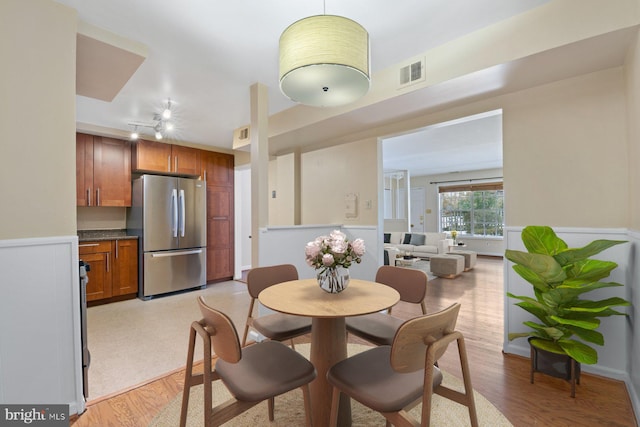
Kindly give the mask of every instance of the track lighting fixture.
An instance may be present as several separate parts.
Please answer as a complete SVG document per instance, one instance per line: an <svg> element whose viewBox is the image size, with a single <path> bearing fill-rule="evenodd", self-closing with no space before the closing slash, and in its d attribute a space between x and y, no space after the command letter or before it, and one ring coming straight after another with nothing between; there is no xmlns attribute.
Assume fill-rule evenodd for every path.
<svg viewBox="0 0 640 427"><path fill-rule="evenodd" d="M133 142L139 138L138 128L148 128L153 129L155 140L161 140L169 132L171 132L174 128L173 122L169 121L172 115L171 107L173 106L170 98L168 98L165 109L163 110L161 114L155 112L151 123L145 123L141 122L129 123L129 125L134 127L134 130L130 133L130 138Z"/></svg>
<svg viewBox="0 0 640 427"><path fill-rule="evenodd" d="M171 100L172 99L168 98L167 105L162 114L162 118L166 120L170 119L171 117Z"/></svg>

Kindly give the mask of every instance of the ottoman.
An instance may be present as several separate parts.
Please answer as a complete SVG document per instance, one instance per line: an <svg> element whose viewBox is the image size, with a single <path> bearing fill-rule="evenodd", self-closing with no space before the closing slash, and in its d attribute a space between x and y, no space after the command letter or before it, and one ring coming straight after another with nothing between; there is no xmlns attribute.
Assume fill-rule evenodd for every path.
<svg viewBox="0 0 640 427"><path fill-rule="evenodd" d="M454 255L460 255L464 257L464 272L468 271L474 268L477 258L477 253L473 251L463 250L454 250L448 253Z"/></svg>
<svg viewBox="0 0 640 427"><path fill-rule="evenodd" d="M465 263L465 259L462 255L444 254L439 255L430 256L430 270L434 275L445 278L455 278L463 272Z"/></svg>

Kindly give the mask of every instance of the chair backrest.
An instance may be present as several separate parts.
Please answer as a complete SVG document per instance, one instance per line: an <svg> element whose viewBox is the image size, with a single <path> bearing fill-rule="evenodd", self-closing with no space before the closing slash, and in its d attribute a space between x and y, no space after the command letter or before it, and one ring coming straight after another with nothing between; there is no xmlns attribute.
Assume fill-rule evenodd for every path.
<svg viewBox="0 0 640 427"><path fill-rule="evenodd" d="M438 346L441 340L451 334L458 334L455 330L460 304L456 303L441 311L417 317L404 322L397 331L392 344L391 357L391 364L394 370L405 373L425 368L425 356L430 347L436 345L435 350L434 362L438 360L446 350L447 345ZM447 344L451 341L447 340Z"/></svg>
<svg viewBox="0 0 640 427"><path fill-rule="evenodd" d="M275 284L298 279L298 273L296 267L290 264L278 265L261 267L257 267L250 270L247 275L247 285L249 294L253 298L257 298L261 291Z"/></svg>
<svg viewBox="0 0 640 427"><path fill-rule="evenodd" d="M428 279L426 274L421 270L391 266L381 266L377 271L375 281L392 287L397 290L402 301L413 303L421 303L426 297Z"/></svg>
<svg viewBox="0 0 640 427"><path fill-rule="evenodd" d="M203 318L200 322L205 328L210 335L213 349L216 355L220 358L230 363L236 363L242 358L241 348L235 326L229 317L225 314L208 306L201 295L198 299L199 305Z"/></svg>

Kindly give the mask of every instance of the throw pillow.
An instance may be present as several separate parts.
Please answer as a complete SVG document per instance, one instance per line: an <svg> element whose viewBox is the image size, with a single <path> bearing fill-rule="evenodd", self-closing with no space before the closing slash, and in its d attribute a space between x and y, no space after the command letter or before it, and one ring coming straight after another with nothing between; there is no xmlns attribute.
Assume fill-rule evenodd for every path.
<svg viewBox="0 0 640 427"><path fill-rule="evenodd" d="M384 243L390 243L391 234L389 233L384 233Z"/></svg>
<svg viewBox="0 0 640 427"><path fill-rule="evenodd" d="M425 241L425 235L423 234L412 234L411 236L410 243L411 245L418 246L424 245Z"/></svg>
<svg viewBox="0 0 640 427"><path fill-rule="evenodd" d="M404 235L404 239L402 243L403 244L410 244L411 238L411 233L405 233Z"/></svg>

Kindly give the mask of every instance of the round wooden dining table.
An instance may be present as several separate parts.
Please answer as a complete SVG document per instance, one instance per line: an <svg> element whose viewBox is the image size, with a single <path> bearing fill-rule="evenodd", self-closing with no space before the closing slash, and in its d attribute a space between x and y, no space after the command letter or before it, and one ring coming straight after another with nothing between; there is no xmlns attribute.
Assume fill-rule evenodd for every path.
<svg viewBox="0 0 640 427"><path fill-rule="evenodd" d="M322 290L315 279L304 279L285 282L271 286L260 293L258 299L266 307L282 313L312 318L312 325L310 359L317 371L317 377L311 384L312 421L314 426L329 426L332 389L326 378L327 372L331 366L347 357L347 338L345 324L345 317L369 314L390 308L400 300L399 294L395 289L379 283L355 279L351 279L347 288L339 294L331 294ZM338 426L351 426L351 414L349 397L342 395L338 420Z"/></svg>

